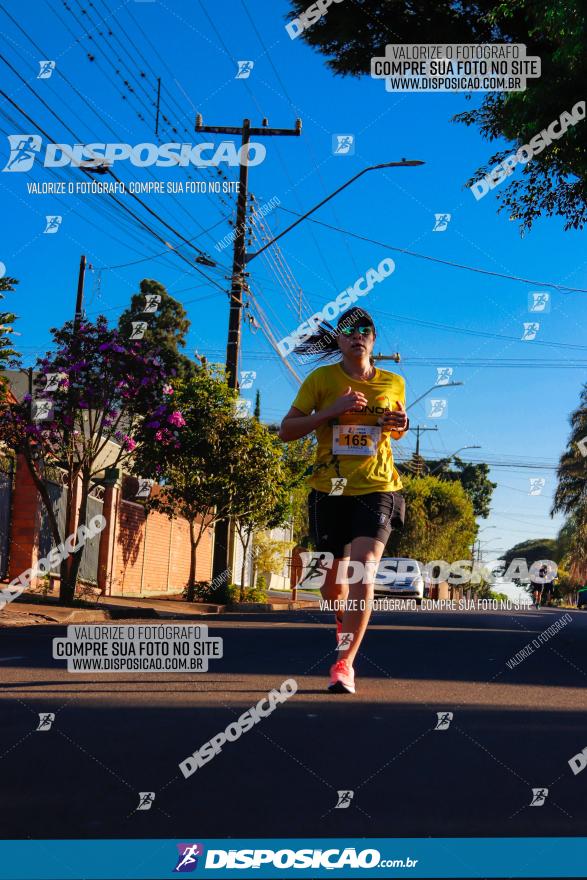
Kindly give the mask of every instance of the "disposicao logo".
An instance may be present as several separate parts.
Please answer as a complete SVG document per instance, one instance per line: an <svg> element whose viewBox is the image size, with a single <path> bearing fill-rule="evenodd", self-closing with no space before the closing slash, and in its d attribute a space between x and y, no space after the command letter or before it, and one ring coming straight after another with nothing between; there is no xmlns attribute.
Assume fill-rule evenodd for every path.
<svg viewBox="0 0 587 880"><path fill-rule="evenodd" d="M204 854L204 846L200 843L177 843L178 855L178 862L173 870L180 873L193 872L196 868L198 864L198 858Z"/></svg>
<svg viewBox="0 0 587 880"><path fill-rule="evenodd" d="M269 865L275 869L325 869L329 870L349 868L358 869L370 869L381 866L380 852L375 849L367 849L357 850L354 846L345 848L318 849L310 848L294 850L288 848L274 849L209 849L204 866L207 872L213 869L235 870L252 868L257 869Z"/></svg>
<svg viewBox="0 0 587 880"><path fill-rule="evenodd" d="M142 143L135 145L123 143L60 144L50 143L46 145L42 164L46 167L61 167L70 166L91 169L109 167L118 161L127 160L135 167L172 167L193 165L197 167L215 167L222 163L232 166L245 165L253 167L262 163L266 155L266 148L262 143L252 142L237 147L233 141L223 141L218 144L208 143L191 144L170 142L162 144ZM8 136L10 155L3 172L28 172L36 159L41 154L42 142L41 136L28 134L13 134Z"/></svg>

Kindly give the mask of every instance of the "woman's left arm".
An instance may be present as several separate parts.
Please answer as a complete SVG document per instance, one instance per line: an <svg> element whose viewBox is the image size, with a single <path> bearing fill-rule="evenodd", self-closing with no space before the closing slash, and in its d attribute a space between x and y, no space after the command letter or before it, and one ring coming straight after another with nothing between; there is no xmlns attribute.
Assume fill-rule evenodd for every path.
<svg viewBox="0 0 587 880"><path fill-rule="evenodd" d="M398 401L396 410L385 412L379 421L382 428L390 432L393 439L396 440L400 439L409 428L409 419L405 410L404 406L401 401Z"/></svg>

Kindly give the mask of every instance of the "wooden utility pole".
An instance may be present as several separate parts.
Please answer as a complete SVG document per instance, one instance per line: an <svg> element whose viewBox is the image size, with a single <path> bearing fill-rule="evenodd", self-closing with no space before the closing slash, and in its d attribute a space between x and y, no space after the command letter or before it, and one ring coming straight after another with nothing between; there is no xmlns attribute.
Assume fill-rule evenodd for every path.
<svg viewBox="0 0 587 880"><path fill-rule="evenodd" d="M438 431L438 427L429 427L417 425L416 427L411 430L416 430L416 449L412 459L414 464L414 472L417 477L422 475L424 464L424 460L420 455L420 434L427 431Z"/></svg>
<svg viewBox="0 0 587 880"><path fill-rule="evenodd" d="M268 121L264 119L260 128L251 127L250 120L245 118L241 127L229 126L204 126L201 114L197 114L195 128L197 132L241 135L241 162L237 204L236 227L236 237L234 243L233 262L231 284L230 305L226 360L227 379L230 388L238 389L238 365L240 350L241 324L241 316L243 305L243 293L245 286L246 248L246 212L248 196L248 147L251 137L282 136L300 136L303 123L298 118L294 129L268 128Z"/></svg>
<svg viewBox="0 0 587 880"><path fill-rule="evenodd" d="M74 324L76 330L81 320L82 314L83 300L84 282L86 267L86 258L84 254L80 258L80 264L79 269L77 291Z"/></svg>
<svg viewBox="0 0 587 880"><path fill-rule="evenodd" d="M228 126L204 126L201 114L196 115L195 130L200 133L236 134L241 136L241 160L236 220L236 235L234 244L230 299L229 321L226 354L226 367L227 381L230 388L238 389L238 369L241 339L241 320L243 305L243 293L246 288L245 271L247 261L246 248L246 236L248 192L248 147L251 137L282 136L300 136L302 127L302 121L298 118L294 129L283 129L269 128L267 119L263 119L261 128L251 127L250 119L244 118L242 127ZM234 541L234 531L229 520L222 520L216 524L214 546L213 577L219 577L231 570L232 548Z"/></svg>
<svg viewBox="0 0 587 880"><path fill-rule="evenodd" d="M160 111L160 101L161 85L161 81L160 76L157 80L158 85L157 88L157 96L156 111L155 130L155 134L158 138L159 119Z"/></svg>

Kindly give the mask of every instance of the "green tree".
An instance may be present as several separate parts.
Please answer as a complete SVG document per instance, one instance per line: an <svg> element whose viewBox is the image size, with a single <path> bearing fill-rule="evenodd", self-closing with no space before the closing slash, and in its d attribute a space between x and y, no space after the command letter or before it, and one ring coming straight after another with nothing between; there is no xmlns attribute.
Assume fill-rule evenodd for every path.
<svg viewBox="0 0 587 880"><path fill-rule="evenodd" d="M386 43L485 43L506 42L526 44L528 55L540 57L542 62L541 78L528 80L527 91L491 93L482 98L479 106L453 117L456 121L478 127L483 137L490 141L503 137L521 146L584 98L584 84L587 79L587 55L584 50L587 34L585 4L578 0L477 0L473 3L456 3L452 0L388 0L374 4L369 0L354 1L330 7L327 14L299 37L329 58L327 64L337 75L369 75L372 56L384 56ZM507 216L521 221L522 230L529 229L537 216L562 216L566 228L583 228L587 214L587 123L570 127L562 138L555 140L514 176L509 184L503 184L495 191ZM468 183L479 178L513 150L509 148L490 157L485 166L474 173ZM307 0L290 0L292 14L297 16L307 7Z"/></svg>
<svg viewBox="0 0 587 880"><path fill-rule="evenodd" d="M587 383L581 391L579 407L570 416L571 431L566 448L560 459L557 473L558 483L553 502L552 513L563 512L567 517L565 525L559 534L559 543L564 564L572 576L578 579L587 579Z"/></svg>
<svg viewBox="0 0 587 880"><path fill-rule="evenodd" d="M294 546L294 542L288 541L281 541L273 539L268 531L259 531L254 536L252 552L253 564L253 584L256 584L256 571L280 574L283 568L285 555Z"/></svg>
<svg viewBox="0 0 587 880"><path fill-rule="evenodd" d="M260 391L257 389L255 398L254 417L258 423L261 421L261 414L260 395Z"/></svg>
<svg viewBox="0 0 587 880"><path fill-rule="evenodd" d="M404 530L392 533L385 551L386 555L416 559L425 562L437 559L449 562L471 558L471 547L477 530L472 502L459 482L448 482L433 476L418 478L404 476L402 493L406 502L406 513Z"/></svg>
<svg viewBox="0 0 587 880"><path fill-rule="evenodd" d="M580 397L580 404L570 417L571 430L566 449L561 456L557 473L558 483L554 498L552 513L562 512L568 515L577 517L579 521L583 523L587 522L587 382L583 387Z"/></svg>
<svg viewBox="0 0 587 880"><path fill-rule="evenodd" d="M476 464L468 463L456 457L444 459L425 461L422 466L423 472L442 480L460 482L472 502L475 516L484 518L489 517L492 494L497 485L488 479L490 467L484 463ZM409 474L410 470L401 470L406 466L400 465L398 469L403 472ZM451 466L454 461L454 467Z"/></svg>
<svg viewBox="0 0 587 880"><path fill-rule="evenodd" d="M587 382L582 388L579 405L570 417L571 429L566 449L561 456L557 472L558 482L551 513L564 513L568 517L558 536L562 565L568 570L571 577L579 581L587 581Z"/></svg>
<svg viewBox="0 0 587 880"><path fill-rule="evenodd" d="M315 455L316 443L314 437L310 436L283 445L283 456L290 498L290 516L293 526L293 536L296 543L300 544L308 541L309 532L308 511L308 499L309 489L305 480L310 475Z"/></svg>
<svg viewBox="0 0 587 880"><path fill-rule="evenodd" d="M144 279L140 283L140 292L133 295L130 306L119 317L119 329L123 336L129 339L132 328L132 322L145 321L148 325L143 338L148 345L158 348L161 360L167 373L173 376L174 370L179 378L188 378L196 372L196 364L180 351L186 344L186 338L190 325L186 312L181 303L170 296L164 286L156 280ZM155 312L143 312L149 296L160 296L161 300Z"/></svg>
<svg viewBox="0 0 587 880"><path fill-rule="evenodd" d="M506 551L501 557L504 561L504 571L508 568L514 559L524 559L529 570L533 563L541 560L550 559L557 563L560 559L560 549L556 539L542 538L540 539L531 539L518 543Z"/></svg>
<svg viewBox="0 0 587 880"><path fill-rule="evenodd" d="M181 447L169 462L162 462L153 448L144 449L133 459L134 474L156 478L163 484L162 492L148 500L148 508L159 511L172 518L181 516L190 523L190 562L189 585L193 586L196 580L196 562L198 546L206 530L230 513L232 483L234 479L234 463L226 455L226 433L234 420L234 408L237 397L236 391L229 389L223 369L205 363L191 376L174 383L174 402L185 420Z"/></svg>
<svg viewBox="0 0 587 880"><path fill-rule="evenodd" d="M75 530L76 507L79 502L78 522L85 527L89 492L103 480L104 467L116 468L138 451L150 445L163 462L170 449L179 448L178 434L183 419L162 391L169 379L154 348L145 340L131 341L107 325L106 319L100 315L96 321L68 322L61 328L53 328L54 351L37 360L34 396L26 395L20 403L5 405L0 412L0 437L11 449L22 453L46 510L51 533L57 549ZM84 546L82 541L75 551L60 560L60 603L69 604L73 599ZM66 501L65 531L62 535L46 484L47 479L56 466L65 471ZM75 495L78 485L80 492L78 503Z"/></svg>
<svg viewBox="0 0 587 880"><path fill-rule="evenodd" d="M191 586L195 583L197 550L206 529L227 518L232 518L243 543L245 560L255 531L282 525L291 517L291 492L302 478L306 465L302 454L305 447L303 441L285 446L269 429L252 418L241 418L236 415L237 392L229 388L223 368L204 363L192 377L174 383L174 401L186 422L182 429L181 448L163 466L152 449L141 450L134 460L134 472L143 476L153 476L163 484L161 492L149 499L148 507L172 517L183 516L190 524L191 559L189 580Z"/></svg>
<svg viewBox="0 0 587 880"><path fill-rule="evenodd" d="M235 512L237 528L245 549L245 559L251 540L256 532L284 525L293 520L295 533L298 498L302 495L307 499L307 490L304 485L304 479L314 455L314 444L311 438L305 438L286 444L282 443L267 426L261 426L262 433L253 434L253 440L259 444L259 448L272 448L277 456L275 460L266 452L256 460L257 470L250 470L251 488L247 488L246 482L242 477L247 474L251 457L246 448L243 450L244 464L239 472L238 487L241 502L249 512L244 515ZM256 506L251 502L256 496L258 500ZM266 485L253 486L255 481ZM264 463L261 471L258 466L260 462ZM240 583L244 585L244 577Z"/></svg>
<svg viewBox="0 0 587 880"><path fill-rule="evenodd" d="M248 419L235 419L223 436L224 454L231 463L232 471L229 493L229 511L234 519L235 527L243 547L243 557L241 575L240 601L244 601L246 568L252 539L255 532L284 525L289 512L290 502L280 441L254 418Z"/></svg>
<svg viewBox="0 0 587 880"><path fill-rule="evenodd" d="M566 521L559 532L557 539L558 551L561 568L568 572L569 577L582 584L587 580L587 525L578 514L572 514Z"/></svg>
<svg viewBox="0 0 587 880"><path fill-rule="evenodd" d="M14 332L13 325L16 320L16 315L11 312L4 312L0 311L0 369L6 369L10 367L18 366L20 355L14 350L11 335ZM17 279L10 277L2 277L0 280L0 300L5 299L4 292L13 292L18 283Z"/></svg>
<svg viewBox="0 0 587 880"><path fill-rule="evenodd" d="M569 555L573 544L577 528L576 516L572 515L565 522L559 531L557 538L559 557L562 560L566 559Z"/></svg>

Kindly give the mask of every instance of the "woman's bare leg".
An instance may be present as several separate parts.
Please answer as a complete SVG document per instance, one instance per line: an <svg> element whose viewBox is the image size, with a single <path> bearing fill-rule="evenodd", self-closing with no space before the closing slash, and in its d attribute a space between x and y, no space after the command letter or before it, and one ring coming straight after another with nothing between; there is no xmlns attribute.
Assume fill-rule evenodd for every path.
<svg viewBox="0 0 587 880"><path fill-rule="evenodd" d="M326 577L324 583L321 588L322 597L330 603L338 602L342 603L345 602L348 595L348 584L346 581L346 569L348 562L348 556L338 559L334 559L332 568L326 570ZM344 610L341 603L335 611L334 610L335 617L339 620L343 620Z"/></svg>
<svg viewBox="0 0 587 880"><path fill-rule="evenodd" d="M345 659L352 665L361 643L368 625L372 610L374 591L374 577L385 546L383 542L373 538L361 537L352 541L350 554L351 566L354 561L362 564L365 574L359 582L346 584L348 602L342 621L342 633L352 634L353 638L339 650L338 659Z"/></svg>

